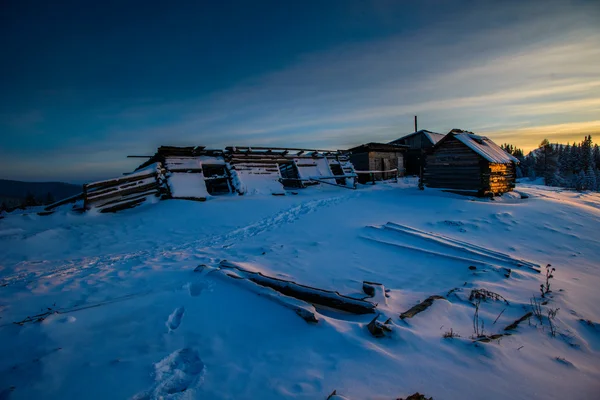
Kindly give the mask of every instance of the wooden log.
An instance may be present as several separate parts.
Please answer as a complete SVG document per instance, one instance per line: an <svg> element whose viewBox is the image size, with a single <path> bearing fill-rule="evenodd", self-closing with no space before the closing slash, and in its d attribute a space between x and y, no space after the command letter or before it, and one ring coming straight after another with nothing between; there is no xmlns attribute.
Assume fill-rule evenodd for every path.
<svg viewBox="0 0 600 400"><path fill-rule="evenodd" d="M44 208L45 211L50 211L62 205L78 201L79 200L83 199L84 194L83 192L72 196L71 196L56 202L49 205Z"/></svg>
<svg viewBox="0 0 600 400"><path fill-rule="evenodd" d="M207 198L205 197L172 197L174 196L170 197L173 199L182 200L186 200L203 202L207 200Z"/></svg>
<svg viewBox="0 0 600 400"><path fill-rule="evenodd" d="M291 309L308 323L317 323L318 319L314 306L303 301L292 297L287 296L271 288L263 286L251 281L231 270L223 270L202 264L193 271L225 279L255 293L260 296L267 298L280 304L287 308Z"/></svg>
<svg viewBox="0 0 600 400"><path fill-rule="evenodd" d="M105 208L101 208L100 211L102 213L115 212L120 211L125 209L134 208L138 206L143 203L146 199L146 197L144 197L139 199L133 200L124 201Z"/></svg>
<svg viewBox="0 0 600 400"><path fill-rule="evenodd" d="M126 197L118 197L107 199L108 201L101 202L95 204L93 203L89 204L94 208L100 208L111 205L117 204L123 202L132 201L143 198L144 199L149 196L155 195L158 193L155 191L147 191L145 192L132 194Z"/></svg>
<svg viewBox="0 0 600 400"><path fill-rule="evenodd" d="M387 296L385 288L381 283L371 282L367 281L363 281L363 287L362 285L363 292L369 296L377 305L382 304L387 304Z"/></svg>
<svg viewBox="0 0 600 400"><path fill-rule="evenodd" d="M388 319L383 323L377 320L381 314L377 314L370 322L367 326L367 328L372 335L377 338L385 337L392 332L392 326L391 319Z"/></svg>
<svg viewBox="0 0 600 400"><path fill-rule="evenodd" d="M241 273L243 277L263 286L269 287L288 296L292 297L318 305L324 306L356 314L367 314L375 312L375 305L366 301L342 295L335 291L326 290L303 285L294 282L268 276L261 273L247 270L233 263L226 261L222 261L219 267L233 269Z"/></svg>
<svg viewBox="0 0 600 400"><path fill-rule="evenodd" d="M89 184L84 185L84 190L87 192L91 192L92 189L99 188L108 188L112 186L121 184L127 182L136 181L155 176L157 171L153 171L144 175L127 176L110 180L98 182L94 182Z"/></svg>
<svg viewBox="0 0 600 400"><path fill-rule="evenodd" d="M528 312L520 318L504 328L505 331L512 330L516 329L520 323L530 318L533 314L532 312Z"/></svg>
<svg viewBox="0 0 600 400"><path fill-rule="evenodd" d="M168 169L168 171L175 173L202 173L202 168L185 168L173 167L169 166Z"/></svg>
<svg viewBox="0 0 600 400"><path fill-rule="evenodd" d="M87 198L88 204L97 203L112 199L119 198L125 198L132 194L144 193L149 192L158 192L159 185L156 181L152 181L154 182L120 191L112 192L102 195L93 197L89 196Z"/></svg>
<svg viewBox="0 0 600 400"><path fill-rule="evenodd" d="M400 319L412 318L417 314L423 312L433 304L434 300L445 299L444 297L436 295L432 295L422 302L414 306L405 312L400 315Z"/></svg>
<svg viewBox="0 0 600 400"><path fill-rule="evenodd" d="M138 181L119 186L115 186L108 189L99 190L87 193L87 200L97 199L115 194L121 192L125 192L128 190L134 190L132 191L142 190L142 188L147 187L151 185L158 185L155 179L144 183L144 181Z"/></svg>

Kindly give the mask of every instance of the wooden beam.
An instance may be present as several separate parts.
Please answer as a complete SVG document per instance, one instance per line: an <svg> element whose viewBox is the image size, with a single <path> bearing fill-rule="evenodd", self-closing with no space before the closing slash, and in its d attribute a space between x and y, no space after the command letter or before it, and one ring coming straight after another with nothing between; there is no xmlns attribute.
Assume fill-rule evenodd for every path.
<svg viewBox="0 0 600 400"><path fill-rule="evenodd" d="M324 306L351 313L358 314L364 314L375 313L376 305L367 301L342 295L337 292L303 285L290 281L268 276L258 272L249 271L234 263L223 261L218 265L222 268L227 268L232 269L245 278L262 286L269 287L285 295L314 304Z"/></svg>
<svg viewBox="0 0 600 400"><path fill-rule="evenodd" d="M317 314L314 306L303 301L292 297L287 296L271 288L260 285L231 270L225 270L201 264L193 271L202 273L206 275L217 276L227 280L255 293L260 296L267 298L278 303L283 306L292 310L307 322L314 323L318 322Z"/></svg>

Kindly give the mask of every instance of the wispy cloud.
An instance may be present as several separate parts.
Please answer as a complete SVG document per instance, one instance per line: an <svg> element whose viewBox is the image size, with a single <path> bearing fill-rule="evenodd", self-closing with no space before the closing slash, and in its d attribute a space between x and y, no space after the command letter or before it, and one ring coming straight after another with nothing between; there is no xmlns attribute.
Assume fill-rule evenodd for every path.
<svg viewBox="0 0 600 400"><path fill-rule="evenodd" d="M482 7L463 14L458 25L452 15L409 33L380 40L346 45L316 53L302 55L284 68L248 80L231 88L196 99L164 102L160 99L144 99L128 104L109 105L95 111L95 122L103 127L96 136L73 136L56 149L39 150L38 159L49 159L58 153L78 156L73 158L73 176L98 170L113 171L124 166L126 154L152 152L157 145L169 143L175 145L201 144L211 146L265 144L343 148L364 142L391 140L412 130L412 115L418 114L421 127L442 132L457 127L481 132L500 141L508 141L528 149L534 148L545 135L554 140L579 140L585 134L600 132L597 119L600 103L600 30L596 23L600 13L593 4L576 7L557 1L519 4L519 13L499 2L484 2Z"/></svg>

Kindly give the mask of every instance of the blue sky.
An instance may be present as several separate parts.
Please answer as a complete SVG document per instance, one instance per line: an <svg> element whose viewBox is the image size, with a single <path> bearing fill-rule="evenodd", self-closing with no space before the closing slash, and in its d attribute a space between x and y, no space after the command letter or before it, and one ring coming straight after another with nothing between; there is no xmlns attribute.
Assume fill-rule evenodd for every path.
<svg viewBox="0 0 600 400"><path fill-rule="evenodd" d="M499 143L509 142L531 150L546 136L552 141L580 141L585 134L600 135L600 3L596 1L326 1L164 2L112 1L98 2L64 1L51 3L8 0L0 5L0 47L4 58L0 66L0 179L83 181L111 177L133 169L136 160L126 159L127 154L151 154L158 145L260 145L344 148L370 141L389 141L412 131L413 115L419 115L419 127L444 133L455 127L486 134Z"/></svg>

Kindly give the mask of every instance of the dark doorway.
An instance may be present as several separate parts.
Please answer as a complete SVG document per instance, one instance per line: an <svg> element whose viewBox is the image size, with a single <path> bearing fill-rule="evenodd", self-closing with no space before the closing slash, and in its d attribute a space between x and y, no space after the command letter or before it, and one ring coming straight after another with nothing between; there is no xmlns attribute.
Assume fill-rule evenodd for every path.
<svg viewBox="0 0 600 400"><path fill-rule="evenodd" d="M281 180L282 185L286 188L303 188L302 180L300 182L299 172L297 167L292 160L287 163L283 163L279 164L279 167L282 179Z"/></svg>
<svg viewBox="0 0 600 400"><path fill-rule="evenodd" d="M340 164L338 163L330 163L329 166L331 171L334 176L343 176L344 174L343 170ZM346 179L344 178L335 178L337 184L342 185L346 185Z"/></svg>
<svg viewBox="0 0 600 400"><path fill-rule="evenodd" d="M231 193L231 188L229 182L229 176L225 166L223 165L207 165L203 164L202 167L206 186L209 194L214 195L226 194Z"/></svg>

